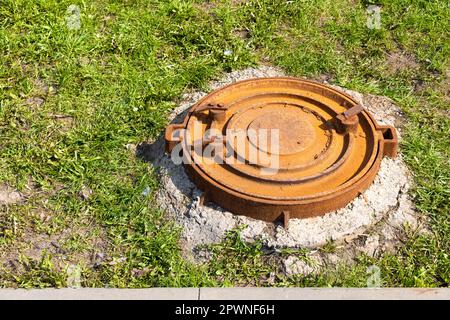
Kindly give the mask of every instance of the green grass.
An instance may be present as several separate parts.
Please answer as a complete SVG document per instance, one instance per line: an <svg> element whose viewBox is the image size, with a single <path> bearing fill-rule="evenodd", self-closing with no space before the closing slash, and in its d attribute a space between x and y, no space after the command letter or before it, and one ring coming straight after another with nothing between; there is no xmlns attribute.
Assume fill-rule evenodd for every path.
<svg viewBox="0 0 450 320"><path fill-rule="evenodd" d="M0 268L0 286L42 287L66 285L66 269L71 265L79 265L82 271L82 285L119 287L257 285L290 286L365 286L367 266L375 264L381 268L384 286L446 286L450 283L449 154L450 147L449 72L449 9L447 1L377 1L382 6L381 29L372 31L366 27L366 8L372 1L329 0L279 1L258 0L246 1L38 1L0 0L0 183L19 189L28 196L25 202L2 207L0 213L0 259L16 261ZM208 81L224 72L262 64L278 65L294 76L325 77L329 82L364 92L389 96L404 110L407 118L402 152L415 177L414 196L417 209L429 218L431 234L411 236L396 256L386 255L378 259L360 257L354 267L343 266L316 276L287 278L280 274L279 255L266 253L260 244L243 244L236 231L214 248L211 263L197 266L183 260L178 242L180 230L157 208L151 205L152 193L143 196L144 189L156 190L158 183L148 164L141 161L127 147L156 137L167 123L166 117L186 89L205 88ZM66 10L73 3L81 8L81 29L69 30L66 24ZM34 250L38 238L43 243L56 242L45 250ZM84 200L79 193L83 186L92 190L92 195ZM231 49L231 56L223 53Z"/></svg>

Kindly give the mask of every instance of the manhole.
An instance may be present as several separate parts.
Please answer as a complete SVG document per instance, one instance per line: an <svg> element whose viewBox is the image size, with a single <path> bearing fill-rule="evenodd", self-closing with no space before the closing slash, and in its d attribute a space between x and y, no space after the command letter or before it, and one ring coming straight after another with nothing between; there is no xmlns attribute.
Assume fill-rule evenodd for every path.
<svg viewBox="0 0 450 320"><path fill-rule="evenodd" d="M378 125L372 116L349 96L330 87L318 83L292 78L261 78L242 81L226 86L207 95L191 108L181 124L172 124L167 127L165 135L166 150L171 153L173 161L183 161L190 177L200 189L204 190L203 201L212 201L233 213L271 222L282 219L287 226L289 218L303 218L321 215L344 206L364 190L373 182L383 156L396 157L398 141L394 127Z"/></svg>

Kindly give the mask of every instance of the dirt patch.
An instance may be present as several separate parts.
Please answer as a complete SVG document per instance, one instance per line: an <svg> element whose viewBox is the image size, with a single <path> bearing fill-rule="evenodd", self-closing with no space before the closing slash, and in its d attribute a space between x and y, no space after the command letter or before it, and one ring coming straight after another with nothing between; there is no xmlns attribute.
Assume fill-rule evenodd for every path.
<svg viewBox="0 0 450 320"><path fill-rule="evenodd" d="M397 159L384 158L377 176L371 187L344 208L319 217L304 219L291 219L287 230L280 225L265 222L233 214L212 203L200 205L199 200L202 193L188 178L182 166L174 165L168 156L164 154L164 142L162 137L152 144L138 146L137 154L145 159L149 160L160 174L161 188L156 195L156 202L183 227L182 237L185 256L200 259L196 256L197 246L220 242L227 231L242 225L246 225L241 234L244 240L251 242L259 239L269 248L277 250L281 248L311 248L312 259L319 265L336 260L349 260L361 253L374 256L386 251L392 251L404 233L404 226L408 225L414 228L419 228L421 223L408 194L411 178L408 170L400 155ZM401 123L403 118L400 110L389 98L363 94L337 87L350 95L371 112L380 124L395 125L401 139ZM261 77L284 76L283 72L278 69L270 67L262 67L257 69L252 68L226 74L223 78L211 83L211 90L216 89L239 80ZM186 110L207 93L198 91L185 94L179 107L175 109L171 117L177 123L183 118ZM332 242L347 253L336 258L331 253L325 254L320 248ZM285 266L291 274L295 270L307 273L317 269L303 266ZM294 263L291 258L285 265Z"/></svg>
<svg viewBox="0 0 450 320"><path fill-rule="evenodd" d="M11 193L16 194L14 198L15 203L21 207L11 214L11 201L6 205L0 205L0 239L2 243L0 253L0 275L6 278L10 275L19 276L41 265L44 258L51 263L51 268L56 272L64 272L68 266L84 266L96 268L108 260L110 247L106 230L94 220L88 216L65 222L67 225L61 226L60 213L47 208L47 200L55 191L43 191L30 180L23 194L7 188L10 200ZM90 190L83 190L86 196ZM55 190L60 190L60 186L55 186Z"/></svg>
<svg viewBox="0 0 450 320"><path fill-rule="evenodd" d="M239 30L234 30L233 33L235 36L244 40L251 38L250 31L246 29L237 29Z"/></svg>
<svg viewBox="0 0 450 320"><path fill-rule="evenodd" d="M392 53L387 56L386 64L387 70L389 74L395 74L395 73L410 69L415 69L419 68L419 63L416 61L415 57L409 54L397 51Z"/></svg>
<svg viewBox="0 0 450 320"><path fill-rule="evenodd" d="M45 100L41 97L37 96L33 97L31 97L26 100L25 103L29 106L34 108L36 107L40 107L44 104Z"/></svg>
<svg viewBox="0 0 450 320"><path fill-rule="evenodd" d="M49 113L48 116L50 118L59 126L61 131L64 132L68 131L69 130L73 127L75 122L73 117L67 115L61 114L59 114Z"/></svg>
<svg viewBox="0 0 450 320"><path fill-rule="evenodd" d="M42 233L37 232L32 228L28 228L24 231L22 236L14 242L14 244L3 248L0 257L0 267L17 275L25 272L29 261L38 262L45 257L49 258L55 271L62 271L70 265L82 265L96 268L107 260L108 243L106 233L101 229L99 234L94 236L92 225L89 228L81 227L74 228L70 227L60 232L52 234ZM72 248L74 240L80 242L83 247L82 250Z"/></svg>
<svg viewBox="0 0 450 320"><path fill-rule="evenodd" d="M58 89L57 85L53 84L47 84L43 79L39 78L38 78L33 81L34 91L34 95L29 97L25 100L25 104L31 108L39 108L44 105L48 96L56 94Z"/></svg>
<svg viewBox="0 0 450 320"><path fill-rule="evenodd" d="M7 205L16 203L20 202L23 198L23 196L20 192L5 185L0 185L0 205Z"/></svg>
<svg viewBox="0 0 450 320"><path fill-rule="evenodd" d="M206 1L199 3L195 3L194 6L196 8L203 11L208 12L217 8L217 4L213 2L207 1Z"/></svg>

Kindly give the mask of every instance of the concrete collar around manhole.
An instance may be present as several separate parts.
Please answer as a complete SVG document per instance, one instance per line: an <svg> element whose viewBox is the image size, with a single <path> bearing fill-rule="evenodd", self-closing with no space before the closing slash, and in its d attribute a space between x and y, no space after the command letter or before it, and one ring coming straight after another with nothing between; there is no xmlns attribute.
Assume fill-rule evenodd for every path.
<svg viewBox="0 0 450 320"><path fill-rule="evenodd" d="M373 182L384 156L396 157L398 142L396 130L390 126L379 125L370 113L348 95L329 86L295 78L277 77L253 79L237 82L219 89L202 98L189 110L181 123L168 125L165 134L166 148L175 162L183 162L191 179L204 193L202 200L212 201L233 213L271 222L282 220L286 226L290 218L304 218L321 215L343 207L362 192Z"/></svg>

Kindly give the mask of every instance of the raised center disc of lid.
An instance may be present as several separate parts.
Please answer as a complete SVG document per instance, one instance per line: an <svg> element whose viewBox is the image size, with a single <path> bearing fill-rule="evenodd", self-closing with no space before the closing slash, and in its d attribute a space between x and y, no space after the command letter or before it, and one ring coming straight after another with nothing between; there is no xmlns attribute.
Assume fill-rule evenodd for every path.
<svg viewBox="0 0 450 320"><path fill-rule="evenodd" d="M272 111L264 113L256 118L249 124L247 132L248 137L251 143L259 149L267 153L283 155L288 155L297 153L309 147L315 140L315 132L313 126L308 120L304 111L299 108L287 108L281 107Z"/></svg>

